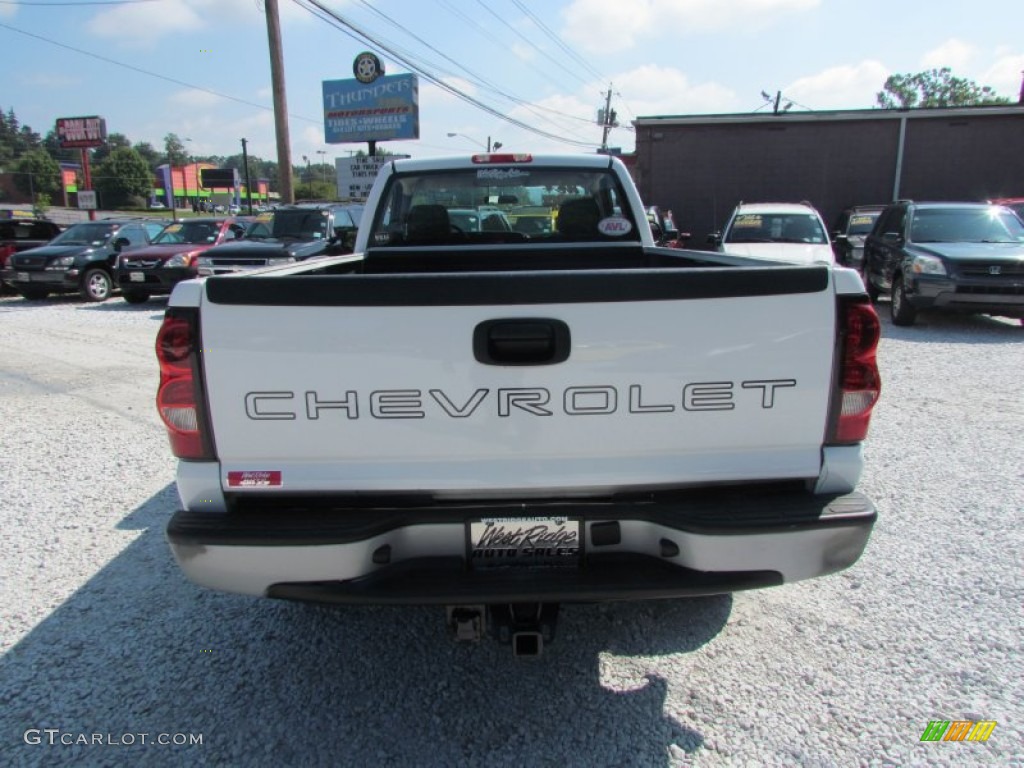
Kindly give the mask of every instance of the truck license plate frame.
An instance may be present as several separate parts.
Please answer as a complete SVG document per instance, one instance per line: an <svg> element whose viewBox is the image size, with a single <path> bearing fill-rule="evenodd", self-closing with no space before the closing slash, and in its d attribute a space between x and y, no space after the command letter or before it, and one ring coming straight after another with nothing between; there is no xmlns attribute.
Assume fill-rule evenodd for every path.
<svg viewBox="0 0 1024 768"><path fill-rule="evenodd" d="M483 518L466 521L467 560L472 568L483 568L499 566L577 566L582 562L583 550L583 526L580 518L564 517L531 517L505 518Z"/></svg>

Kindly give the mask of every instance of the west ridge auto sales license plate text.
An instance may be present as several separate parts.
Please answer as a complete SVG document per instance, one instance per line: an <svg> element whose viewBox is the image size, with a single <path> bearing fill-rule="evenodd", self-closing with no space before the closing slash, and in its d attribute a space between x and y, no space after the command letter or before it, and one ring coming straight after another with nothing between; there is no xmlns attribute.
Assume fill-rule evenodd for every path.
<svg viewBox="0 0 1024 768"><path fill-rule="evenodd" d="M564 518L495 518L469 522L469 556L472 567L481 567L499 565L578 565L581 552L581 521Z"/></svg>

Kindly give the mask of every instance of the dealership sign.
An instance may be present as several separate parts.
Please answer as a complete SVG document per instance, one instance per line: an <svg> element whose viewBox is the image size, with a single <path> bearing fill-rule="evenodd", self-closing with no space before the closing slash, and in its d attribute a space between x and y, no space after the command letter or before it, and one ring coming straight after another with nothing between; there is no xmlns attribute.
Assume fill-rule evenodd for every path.
<svg viewBox="0 0 1024 768"><path fill-rule="evenodd" d="M418 82L415 74L381 76L368 84L355 79L322 81L323 93L325 141L330 144L337 143L413 139L419 139Z"/></svg>
<svg viewBox="0 0 1024 768"><path fill-rule="evenodd" d="M381 167L391 160L408 157L408 155L395 155L381 156L373 156L340 158L336 159L336 166L338 191L340 198L366 199Z"/></svg>
<svg viewBox="0 0 1024 768"><path fill-rule="evenodd" d="M58 118L56 122L56 132L59 145L62 149L75 148L90 148L105 145L107 135L105 119L97 116L86 117Z"/></svg>
<svg viewBox="0 0 1024 768"><path fill-rule="evenodd" d="M78 209L93 210L97 209L97 196L95 191L79 190L77 194Z"/></svg>

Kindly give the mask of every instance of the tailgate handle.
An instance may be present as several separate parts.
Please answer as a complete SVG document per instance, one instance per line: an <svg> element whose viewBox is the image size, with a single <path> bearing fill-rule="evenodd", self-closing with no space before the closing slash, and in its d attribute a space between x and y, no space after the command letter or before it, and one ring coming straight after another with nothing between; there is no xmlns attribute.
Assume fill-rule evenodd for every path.
<svg viewBox="0 0 1024 768"><path fill-rule="evenodd" d="M569 327L561 320L542 318L513 318L484 321L475 327L473 341L473 349L476 360L484 364L505 366L526 365L547 365L560 363L568 359L571 343Z"/></svg>

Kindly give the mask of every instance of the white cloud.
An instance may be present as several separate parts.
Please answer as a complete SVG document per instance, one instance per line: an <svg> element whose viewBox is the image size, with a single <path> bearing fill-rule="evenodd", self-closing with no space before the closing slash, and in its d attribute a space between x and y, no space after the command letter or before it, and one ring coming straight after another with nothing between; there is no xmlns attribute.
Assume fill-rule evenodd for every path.
<svg viewBox="0 0 1024 768"><path fill-rule="evenodd" d="M33 88L50 89L64 89L77 86L83 83L82 79L69 75L61 73L36 73L32 74L23 74L20 78L20 82Z"/></svg>
<svg viewBox="0 0 1024 768"><path fill-rule="evenodd" d="M975 48L971 45L955 38L951 38L923 55L920 61L922 66L927 69L949 67L956 75L967 66L975 54Z"/></svg>
<svg viewBox="0 0 1024 768"><path fill-rule="evenodd" d="M818 73L797 80L783 89L783 95L802 106L815 110L844 109L867 109L876 106L875 95L881 90L890 72L883 64L874 60L867 60L854 65L846 65L828 68Z"/></svg>
<svg viewBox="0 0 1024 768"><path fill-rule="evenodd" d="M573 44L588 52L613 52L630 49L634 46L636 37L650 30L653 21L652 10L653 0L634 0L628 3L617 0L575 0L561 12L565 23L563 36Z"/></svg>
<svg viewBox="0 0 1024 768"><path fill-rule="evenodd" d="M133 47L147 47L166 34L197 29L203 26L201 19L189 4L178 0L157 0L157 2L117 6L111 9L99 12L86 24L88 32L99 37L113 39L126 46Z"/></svg>
<svg viewBox="0 0 1024 768"><path fill-rule="evenodd" d="M721 113L734 110L738 107L736 94L729 88L714 82L692 83L683 72L675 68L646 65L617 75L614 79L616 93L621 94L622 103L636 116ZM620 107L616 110L622 123L625 110ZM618 99L613 99L614 106Z"/></svg>
<svg viewBox="0 0 1024 768"><path fill-rule="evenodd" d="M190 109L196 109L209 108L224 102L224 98L218 95L197 89L190 89L176 92L168 97L168 101L174 106Z"/></svg>
<svg viewBox="0 0 1024 768"><path fill-rule="evenodd" d="M574 0L562 12L564 24L562 35L571 43L590 53L619 51L633 48L641 37L661 34L676 35L720 28L728 25L734 28L758 28L770 23L784 13L808 11L819 7L821 0L698 0L578 0Z"/></svg>
<svg viewBox="0 0 1024 768"><path fill-rule="evenodd" d="M1004 52L993 64L980 73L978 80L978 84L983 86L988 85L995 89L998 95L1008 97L1015 103L1019 97L1022 86L1022 72L1024 72L1024 53L1013 53Z"/></svg>
<svg viewBox="0 0 1024 768"><path fill-rule="evenodd" d="M529 46L519 42L513 42L510 49L516 58L522 61L532 61L536 59L536 50Z"/></svg>
<svg viewBox="0 0 1024 768"><path fill-rule="evenodd" d="M307 155L310 159L311 164L316 164L321 161L321 156L316 154L316 150L322 150L326 147L324 130L322 126L318 126L308 123L303 123L301 129L292 138L293 151L300 160L303 154ZM334 151L330 151L333 158Z"/></svg>
<svg viewBox="0 0 1024 768"><path fill-rule="evenodd" d="M262 7L251 0L158 0L151 2L118 6L98 12L85 27L93 35L114 40L126 47L148 47L161 38L178 32L206 29L219 34L230 30L231 26L240 23L265 25L265 16ZM282 24L313 21L313 16L292 2L280 2L279 13Z"/></svg>
<svg viewBox="0 0 1024 768"><path fill-rule="evenodd" d="M681 71L672 68L647 65L613 75L614 89L612 108L616 111L619 127L611 130L608 141L611 146L621 147L626 152L632 151L635 140L630 128L632 119L641 116L725 112L736 109L736 95L729 89L715 82L692 83ZM598 107L604 104L599 95L604 85L593 83L573 94L553 95L537 101L530 106L519 106L510 113L511 117L547 132L577 142L582 142L584 146L559 141L508 125L494 132L494 138L502 141L506 149L539 152L583 152L595 150L601 143L603 129L596 121Z"/></svg>
<svg viewBox="0 0 1024 768"><path fill-rule="evenodd" d="M460 98L444 88L419 77L419 104L421 108L435 106L440 103L446 104L463 103ZM477 96L477 88L470 82L460 78L449 77L441 79L443 83L468 95Z"/></svg>
<svg viewBox="0 0 1024 768"><path fill-rule="evenodd" d="M0 18L13 18L17 13L18 7L14 5L0 5Z"/></svg>

